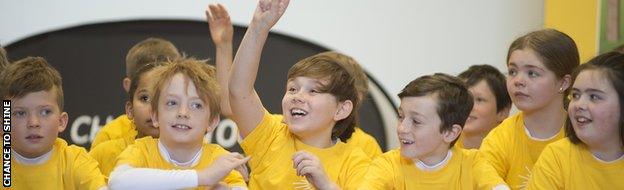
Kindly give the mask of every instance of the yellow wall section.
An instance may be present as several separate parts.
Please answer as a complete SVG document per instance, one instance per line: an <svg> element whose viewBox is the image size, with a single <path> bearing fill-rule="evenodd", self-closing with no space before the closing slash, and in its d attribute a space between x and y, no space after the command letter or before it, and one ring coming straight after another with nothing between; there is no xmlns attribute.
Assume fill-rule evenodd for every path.
<svg viewBox="0 0 624 190"><path fill-rule="evenodd" d="M553 28L561 31L567 34L573 38L579 49L580 57L582 64L597 55L598 49L599 32L598 23L599 13L598 15L599 0L545 0L544 13L544 24L546 28Z"/></svg>

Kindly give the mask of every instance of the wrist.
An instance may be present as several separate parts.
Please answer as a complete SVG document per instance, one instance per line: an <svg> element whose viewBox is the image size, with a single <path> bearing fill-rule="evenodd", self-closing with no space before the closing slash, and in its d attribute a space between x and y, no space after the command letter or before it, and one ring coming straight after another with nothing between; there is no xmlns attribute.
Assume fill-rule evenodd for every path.
<svg viewBox="0 0 624 190"><path fill-rule="evenodd" d="M213 175L214 173L209 168L202 171L198 171L198 185L201 186L210 186L210 187L214 186L218 184L218 181L215 180Z"/></svg>
<svg viewBox="0 0 624 190"><path fill-rule="evenodd" d="M264 27L256 23L252 22L248 28L246 32L258 35L268 35L269 31L270 31L270 27Z"/></svg>
<svg viewBox="0 0 624 190"><path fill-rule="evenodd" d="M225 42L221 42L217 44L215 44L216 49L219 50L229 50L231 51L233 46L232 43L232 41L223 41Z"/></svg>

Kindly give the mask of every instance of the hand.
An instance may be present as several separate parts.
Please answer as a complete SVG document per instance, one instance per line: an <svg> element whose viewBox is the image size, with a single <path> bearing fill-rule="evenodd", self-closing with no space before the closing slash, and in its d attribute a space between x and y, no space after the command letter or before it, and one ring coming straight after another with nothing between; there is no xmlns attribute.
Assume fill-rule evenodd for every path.
<svg viewBox="0 0 624 190"><path fill-rule="evenodd" d="M220 181L232 171L232 170L237 168L249 161L250 157L245 157L238 153L234 152L232 153L226 154L219 157L212 163L210 167L200 171L198 171L199 185L206 186L213 186L218 185Z"/></svg>
<svg viewBox="0 0 624 190"><path fill-rule="evenodd" d="M227 43L232 43L233 35L233 28L230 17L227 11L223 5L219 4L210 4L205 12L206 18L207 23L208 21L211 36L213 43L217 46Z"/></svg>
<svg viewBox="0 0 624 190"><path fill-rule="evenodd" d="M303 151L297 151L293 156L293 168L295 168L298 176L305 176L308 182L313 185L317 189L337 189L337 187L329 178L325 172L323 167L319 159L315 156L307 152Z"/></svg>
<svg viewBox="0 0 624 190"><path fill-rule="evenodd" d="M289 0L260 0L256 8L250 28L256 28L256 27L262 31L269 31L271 27L273 27L284 13L289 3Z"/></svg>

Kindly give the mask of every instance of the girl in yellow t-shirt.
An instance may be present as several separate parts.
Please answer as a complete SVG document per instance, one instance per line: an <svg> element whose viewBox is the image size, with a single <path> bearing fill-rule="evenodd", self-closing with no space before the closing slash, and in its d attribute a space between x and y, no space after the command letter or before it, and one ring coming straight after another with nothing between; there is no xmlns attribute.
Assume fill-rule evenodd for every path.
<svg viewBox="0 0 624 190"><path fill-rule="evenodd" d="M353 110L357 110L360 101L355 84L354 76L349 70L337 63L334 57L318 54L304 59L295 64L289 71L285 94L282 101L283 120L278 116L270 114L264 107L254 88L262 50L270 29L279 19L284 12L289 2L288 0L259 1L252 20L235 57L229 82L229 94L233 117L243 138L241 145L246 154L252 157L249 163L251 170L249 185L250 189L307 189L311 188L322 189L354 189L360 182L371 159L360 149L344 143L337 139L346 131L353 131L356 119Z"/></svg>
<svg viewBox="0 0 624 190"><path fill-rule="evenodd" d="M551 144L546 147L533 168L533 172L527 189L624 189L624 182L622 178L624 174L624 105L622 101L624 97L624 54L616 52L610 52L596 57L580 67L575 74L575 80L572 87L571 100L568 109L569 119L565 127L567 138Z"/></svg>
<svg viewBox="0 0 624 190"><path fill-rule="evenodd" d="M479 150L478 167L485 172L479 172L480 177L479 186L482 187L506 183L511 189L519 189L524 188L531 174L531 169L545 146L563 137L563 126L567 115L564 106L565 95L571 83L571 74L573 70L579 63L579 57L577 48L574 42L568 35L553 29L545 29L532 32L517 39L510 45L507 58L508 73L506 86L513 103L521 112L508 118L490 132L483 141Z"/></svg>
<svg viewBox="0 0 624 190"><path fill-rule="evenodd" d="M234 170L247 162L249 158L236 153L229 153L219 146L207 143L202 139L206 133L213 131L219 121L220 106L218 85L216 81L214 68L202 61L184 58L179 60L173 60L155 69L154 76L158 76L155 82L151 104L153 124L159 129L160 136L158 139L148 138L139 139L132 145L128 146L117 158L117 165L110 175L109 186L114 189L158 189L213 188L224 186L231 188L247 188L240 173Z"/></svg>

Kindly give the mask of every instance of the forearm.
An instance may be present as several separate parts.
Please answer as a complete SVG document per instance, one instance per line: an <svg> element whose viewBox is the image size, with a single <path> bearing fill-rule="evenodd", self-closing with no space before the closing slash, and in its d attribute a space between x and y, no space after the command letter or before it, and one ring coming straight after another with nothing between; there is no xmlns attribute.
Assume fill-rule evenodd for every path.
<svg viewBox="0 0 624 190"><path fill-rule="evenodd" d="M110 174L109 185L110 189L181 189L194 188L198 186L198 178L196 170L165 170L145 168L135 168L128 165L123 165L115 168L115 170Z"/></svg>
<svg viewBox="0 0 624 190"><path fill-rule="evenodd" d="M227 42L224 42L220 44L216 44L216 58L217 80L221 88L221 97L223 97L220 103L221 110L221 114L227 117L231 117L232 113L229 101L229 90L228 86L230 74L233 58L233 53L232 42L231 41Z"/></svg>

